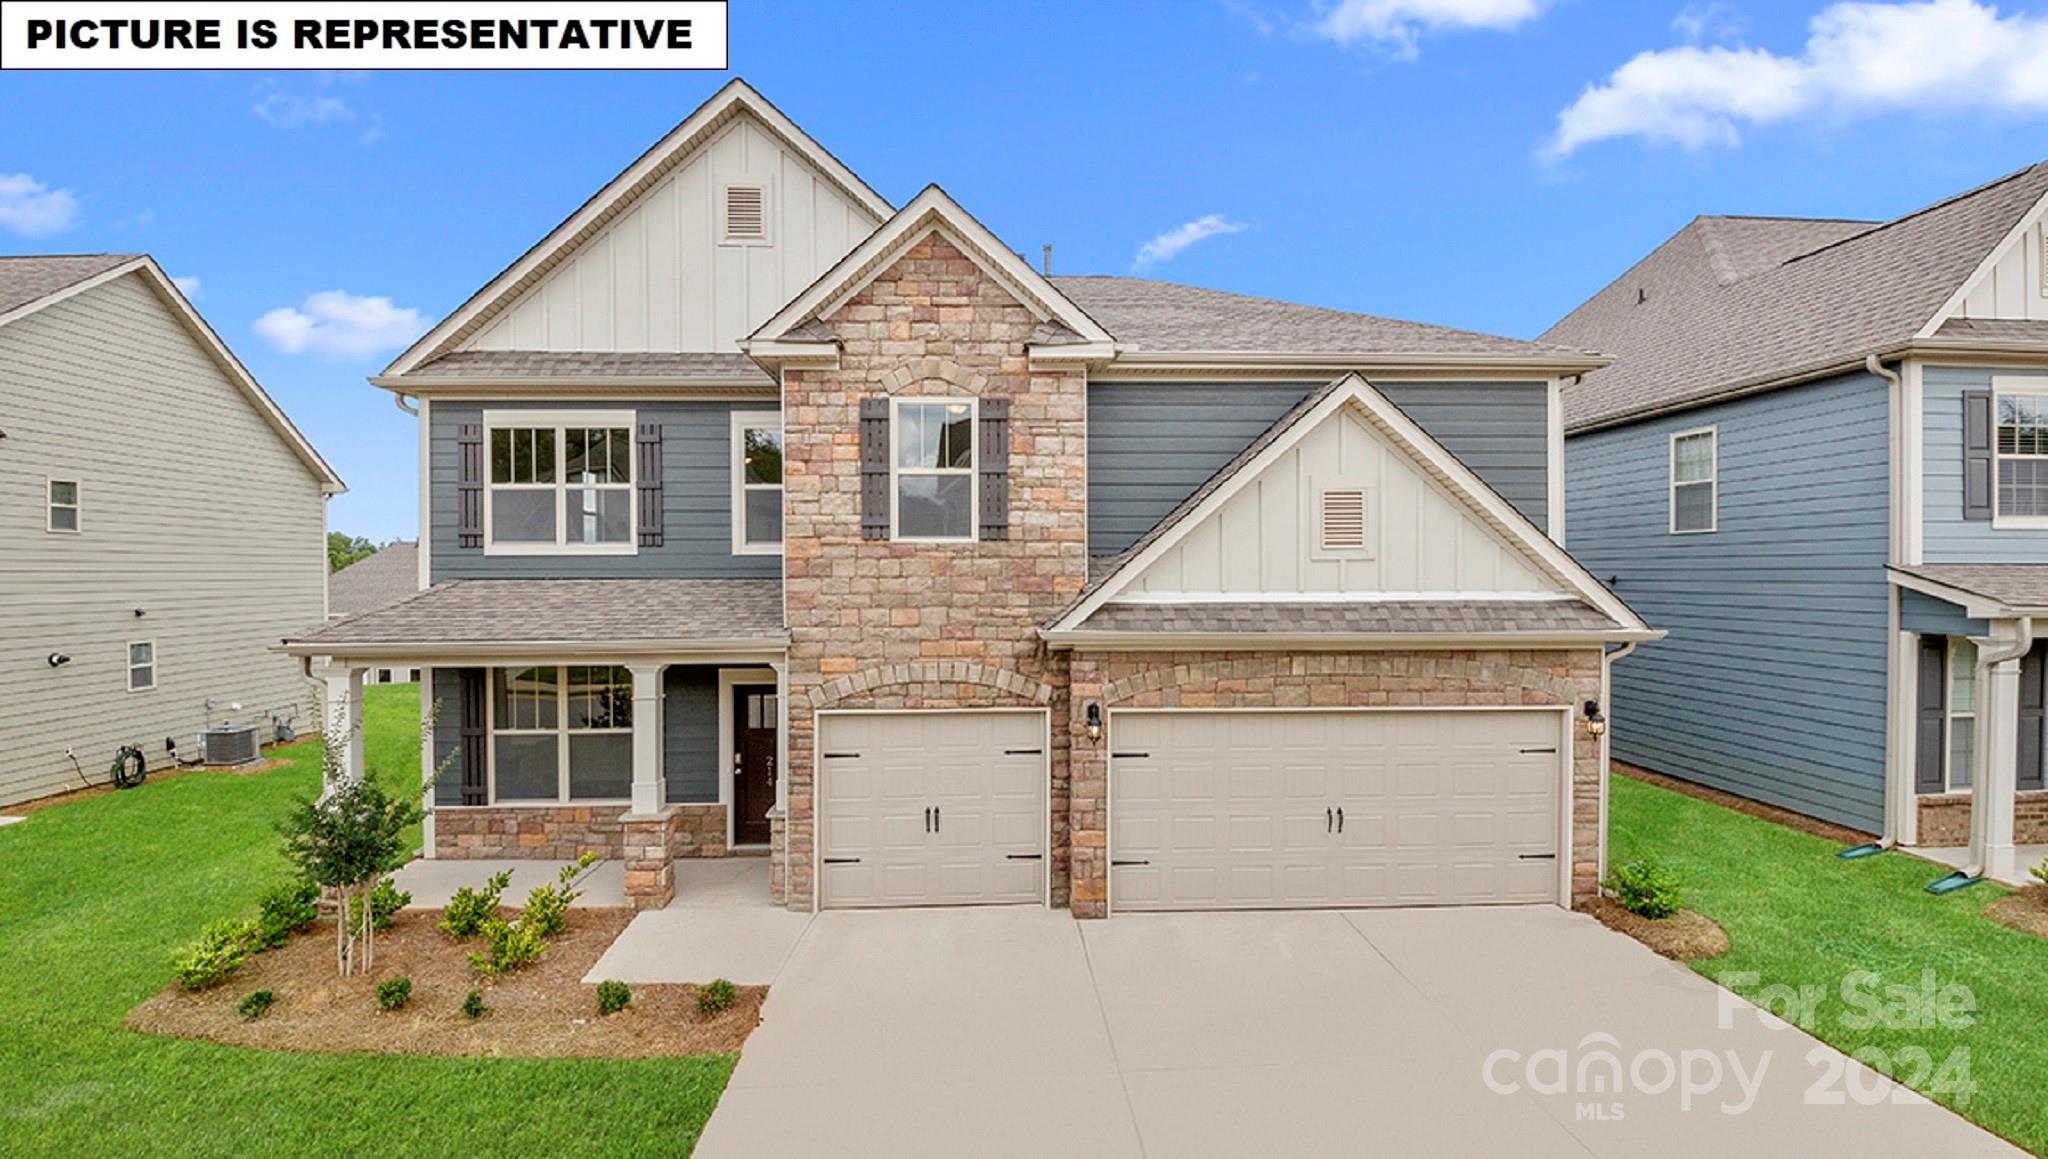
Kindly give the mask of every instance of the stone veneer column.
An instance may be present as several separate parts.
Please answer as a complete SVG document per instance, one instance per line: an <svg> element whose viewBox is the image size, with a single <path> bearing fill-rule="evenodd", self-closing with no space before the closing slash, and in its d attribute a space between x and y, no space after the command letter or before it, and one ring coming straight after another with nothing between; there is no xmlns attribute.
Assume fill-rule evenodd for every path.
<svg viewBox="0 0 2048 1159"><path fill-rule="evenodd" d="M624 890L628 906L636 910L658 909L667 906L674 896L674 873L671 846L675 810L665 809L650 813L628 813L623 818Z"/></svg>

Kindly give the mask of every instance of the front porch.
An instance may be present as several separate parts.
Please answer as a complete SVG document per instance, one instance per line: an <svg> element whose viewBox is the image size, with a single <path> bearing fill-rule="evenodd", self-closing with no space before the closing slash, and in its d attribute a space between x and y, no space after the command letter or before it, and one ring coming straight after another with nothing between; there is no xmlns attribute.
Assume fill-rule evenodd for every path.
<svg viewBox="0 0 2048 1159"><path fill-rule="evenodd" d="M2041 865L2044 859L2048 859L2048 844L2015 845L2015 867L2012 873L2004 875L1990 875L1994 881L2010 886L2022 887L2040 884L2028 871L2033 867ZM1938 847L1924 846L1907 847L1905 851L1926 860L1960 871L1969 866L1969 850L1966 845Z"/></svg>

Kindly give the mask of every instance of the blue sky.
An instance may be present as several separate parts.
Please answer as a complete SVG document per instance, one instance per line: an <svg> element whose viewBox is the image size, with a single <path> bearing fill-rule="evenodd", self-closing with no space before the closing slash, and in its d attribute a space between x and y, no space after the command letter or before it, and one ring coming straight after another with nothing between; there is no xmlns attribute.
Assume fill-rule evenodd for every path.
<svg viewBox="0 0 2048 1159"><path fill-rule="evenodd" d="M1052 242L1056 272L1129 273L1525 337L1533 336L1699 212L1887 218L2048 157L2048 8L1941 0L1896 4L1553 0L1197 0L1125 3L814 3L733 0L730 61L741 74L898 205L935 180L1021 252ZM353 487L330 511L333 527L382 539L413 535L416 513L414 425L363 379L513 259L728 78L714 73L193 73L0 73L0 251L148 250L175 276L197 279L197 305Z"/></svg>

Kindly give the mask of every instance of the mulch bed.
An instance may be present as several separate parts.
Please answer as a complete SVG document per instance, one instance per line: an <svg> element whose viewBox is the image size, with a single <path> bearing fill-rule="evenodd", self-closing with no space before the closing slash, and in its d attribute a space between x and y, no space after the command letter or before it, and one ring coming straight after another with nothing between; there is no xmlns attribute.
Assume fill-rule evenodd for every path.
<svg viewBox="0 0 2048 1159"><path fill-rule="evenodd" d="M1612 773L1650 784L1803 832L1846 845L1862 844L1876 840L1874 835L1798 813L1793 811L1614 760L1609 763Z"/></svg>
<svg viewBox="0 0 2048 1159"><path fill-rule="evenodd" d="M369 976L337 977L332 920L325 917L278 949L253 955L220 986L191 993L173 983L129 1013L124 1025L136 1031L272 1050L481 1057L642 1058L736 1051L758 1023L767 987L738 987L734 1005L709 1018L695 1010L696 985L634 984L630 1006L614 1015L599 1016L595 989L581 980L634 916L624 908L577 908L537 962L495 982L480 979L466 957L484 942L457 943L438 928L440 910L402 910L376 940L374 970ZM374 993L378 981L403 975L414 984L409 1004L390 1014L379 1010ZM275 992L276 1002L257 1020L245 1020L236 1009L243 995L263 988ZM472 1023L459 1009L471 989L480 990L490 1011Z"/></svg>
<svg viewBox="0 0 2048 1159"><path fill-rule="evenodd" d="M1650 919L1629 911L1613 898L1602 896L1583 904L1583 910L1611 929L1635 939L1662 956L1684 962L1716 957L1727 952L1730 943L1727 933L1711 919L1694 911L1682 909L1663 919Z"/></svg>
<svg viewBox="0 0 2048 1159"><path fill-rule="evenodd" d="M1984 916L2004 926L2043 938L2048 938L2048 885L2036 885L2022 888L1995 900L1984 908Z"/></svg>

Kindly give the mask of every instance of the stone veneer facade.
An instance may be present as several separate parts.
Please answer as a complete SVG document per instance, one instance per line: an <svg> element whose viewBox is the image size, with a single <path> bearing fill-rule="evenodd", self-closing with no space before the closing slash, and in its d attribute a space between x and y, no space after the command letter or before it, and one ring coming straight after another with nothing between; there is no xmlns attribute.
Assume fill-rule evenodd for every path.
<svg viewBox="0 0 2048 1159"><path fill-rule="evenodd" d="M1917 798L1917 844L1937 848L1967 846L1970 842L1972 799L1968 792L1922 795ZM2048 844L2048 790L2027 790L2015 794L2014 843L2018 845Z"/></svg>
<svg viewBox="0 0 2048 1159"><path fill-rule="evenodd" d="M625 805L571 806L550 807L444 806L434 809L435 857L445 859L490 859L521 858L569 861L588 851L607 859L624 858L626 845L624 827ZM726 809L722 804L668 805L662 815L671 817L667 845L673 858L726 857Z"/></svg>
<svg viewBox="0 0 2048 1159"><path fill-rule="evenodd" d="M1077 917L1102 917L1107 913L1108 736L1090 743L1085 732L1085 704L1099 700L1105 709L1178 707L1197 708L1545 705L1575 706L1601 697L1601 654L1591 649L1567 651L1406 651L1335 653L1214 652L1078 653L1071 661L1067 734L1073 756L1068 821L1071 845L1071 908ZM1600 744L1573 715L1571 892L1576 906L1598 891L1603 775Z"/></svg>
<svg viewBox="0 0 2048 1159"><path fill-rule="evenodd" d="M1086 383L1080 371L1042 372L1030 368L1025 343L1040 321L941 233L917 241L825 322L843 344L837 369L789 369L783 374L785 607L789 633L787 810L775 835L777 900L806 911L815 899L815 713L831 709L1045 707L1059 720L1066 715L1066 660L1043 646L1036 631L1078 594L1086 579ZM859 400L869 396L1004 397L1010 401L1009 538L951 543L909 543L861 538ZM1064 902L1066 738L1057 728L1051 765L1054 903Z"/></svg>

